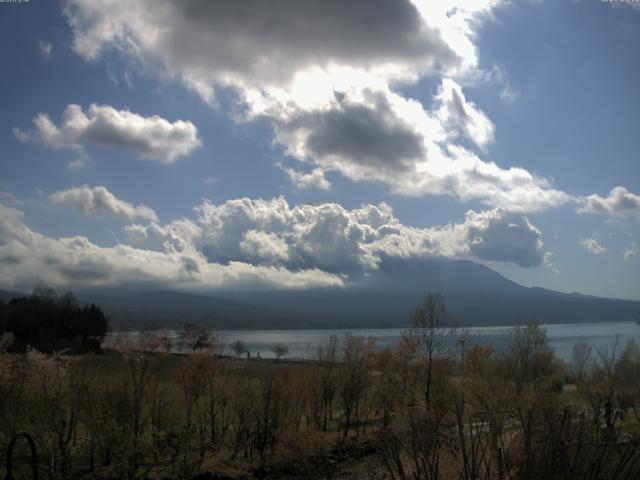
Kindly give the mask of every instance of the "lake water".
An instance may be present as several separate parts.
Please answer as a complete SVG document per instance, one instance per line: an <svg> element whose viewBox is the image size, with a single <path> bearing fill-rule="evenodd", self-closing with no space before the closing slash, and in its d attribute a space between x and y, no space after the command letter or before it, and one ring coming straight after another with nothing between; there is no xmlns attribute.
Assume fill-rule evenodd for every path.
<svg viewBox="0 0 640 480"><path fill-rule="evenodd" d="M227 353L232 354L230 346L235 340L241 340L246 344L253 357L259 355L263 358L273 358L271 347L276 344L286 345L289 351L287 357L291 359L313 359L318 347L324 345L333 334L341 338L348 334L353 335L377 338L376 346L381 349L397 342L401 333L401 329L329 329L327 330L262 330L240 331L219 331L227 347ZM559 358L570 361L573 345L579 341L586 341L595 349L612 353L617 346L618 351L623 348L628 340L633 339L640 344L640 326L633 322L608 322L606 323L555 324L545 325L549 343ZM464 329L466 341L465 348L475 345L486 345L491 344L497 349L501 349L512 327L496 326L487 327L471 327ZM137 336L138 332L114 333L108 343L115 337Z"/></svg>

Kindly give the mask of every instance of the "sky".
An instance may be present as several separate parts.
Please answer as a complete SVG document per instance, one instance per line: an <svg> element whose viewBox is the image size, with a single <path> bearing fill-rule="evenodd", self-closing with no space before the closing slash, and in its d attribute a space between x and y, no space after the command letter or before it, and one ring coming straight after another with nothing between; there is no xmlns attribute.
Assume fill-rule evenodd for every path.
<svg viewBox="0 0 640 480"><path fill-rule="evenodd" d="M27 291L40 283L58 288L139 284L205 292L228 288L348 288L379 269L385 258L421 259L439 257L477 261L524 285L619 298L640 299L640 54L640 10L634 2L477 0L285 0L263 1L145 0L33 0L0 6L0 288Z"/></svg>

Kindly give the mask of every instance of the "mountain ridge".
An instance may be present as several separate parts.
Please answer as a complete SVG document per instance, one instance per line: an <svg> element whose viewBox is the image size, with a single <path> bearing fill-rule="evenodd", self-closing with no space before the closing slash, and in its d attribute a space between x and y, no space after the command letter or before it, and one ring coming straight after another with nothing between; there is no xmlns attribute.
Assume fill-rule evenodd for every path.
<svg viewBox="0 0 640 480"><path fill-rule="evenodd" d="M606 298L576 293L563 293L539 287L524 287L485 266L468 260L426 259L421 261L383 258L378 271L352 280L347 288L322 288L302 290L214 290L206 292L187 292L154 288L92 288L75 291L79 302L100 304L116 329L137 328L173 328L186 321L227 329L377 328L405 326L411 313L419 306L423 296L430 292L442 292L449 314L460 325L503 325L532 321L543 323L569 323L634 320L640 311L640 301Z"/></svg>

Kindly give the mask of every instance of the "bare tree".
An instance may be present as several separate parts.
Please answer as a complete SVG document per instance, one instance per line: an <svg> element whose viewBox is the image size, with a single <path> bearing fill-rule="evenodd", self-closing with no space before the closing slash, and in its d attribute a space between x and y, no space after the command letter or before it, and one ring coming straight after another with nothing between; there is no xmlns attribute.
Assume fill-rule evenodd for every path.
<svg viewBox="0 0 640 480"><path fill-rule="evenodd" d="M252 439L261 461L264 461L267 451L272 451L280 435L286 424L291 407L291 399L286 387L288 378L277 375L274 367L270 367L260 378L253 396L253 401L255 406L252 429Z"/></svg>
<svg viewBox="0 0 640 480"><path fill-rule="evenodd" d="M554 367L554 357L553 352L548 343L546 330L535 322L524 326L518 325L514 327L510 334L509 345L506 353L511 377L516 389L516 393L520 394L525 386L533 384L539 379L553 373Z"/></svg>
<svg viewBox="0 0 640 480"><path fill-rule="evenodd" d="M318 404L319 421L322 425L322 432L327 430L328 421L332 419L333 401L336 395L338 385L337 370L339 347L339 341L337 336L332 335L324 346L319 347L318 351L319 369L317 382L314 385L314 389L318 394L320 401Z"/></svg>
<svg viewBox="0 0 640 480"><path fill-rule="evenodd" d="M443 352L447 337L452 333L452 329L449 325L444 302L442 295L438 293L429 293L423 300L421 307L416 310L410 319L410 327L404 331L403 335L407 341L413 344L417 352L423 356L426 363L426 370L424 390L427 408L430 408L433 376L433 360L436 355Z"/></svg>
<svg viewBox="0 0 640 480"><path fill-rule="evenodd" d="M277 360L284 358L288 355L289 351L289 347L283 344L275 344L271 346L271 351L275 356Z"/></svg>
<svg viewBox="0 0 640 480"><path fill-rule="evenodd" d="M581 381L587 370L592 359L592 348L586 341L582 340L575 343L572 349L571 368L571 372L576 381Z"/></svg>
<svg viewBox="0 0 640 480"><path fill-rule="evenodd" d="M202 349L211 348L213 345L211 331L206 327L185 321L182 328L178 333L179 340L179 344L182 349L191 351L192 353Z"/></svg>
<svg viewBox="0 0 640 480"><path fill-rule="evenodd" d="M340 368L340 382L338 392L342 403L344 419L343 443L347 438L353 423L358 421L361 413L361 404L366 390L369 386L371 365L373 358L373 349L376 341L375 337L348 336L344 338L342 361Z"/></svg>
<svg viewBox="0 0 640 480"><path fill-rule="evenodd" d="M237 340L233 342L231 346L237 358L239 358L245 353L248 351L247 345L241 340Z"/></svg>

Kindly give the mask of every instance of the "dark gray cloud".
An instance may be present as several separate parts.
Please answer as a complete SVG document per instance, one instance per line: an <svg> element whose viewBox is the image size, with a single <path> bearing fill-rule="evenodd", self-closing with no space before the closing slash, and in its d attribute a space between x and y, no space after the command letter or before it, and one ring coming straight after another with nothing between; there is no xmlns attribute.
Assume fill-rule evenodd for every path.
<svg viewBox="0 0 640 480"><path fill-rule="evenodd" d="M304 148L318 163L323 163L323 159L330 158L391 173L410 171L425 154L422 136L414 131L412 127L395 114L386 96L365 92L368 102L364 103L354 103L339 95L338 101L332 109L322 111L302 112L286 124L282 123L277 127L280 135L296 135L299 131L308 132L304 141Z"/></svg>
<svg viewBox="0 0 640 480"><path fill-rule="evenodd" d="M381 63L399 58L410 59L429 58L434 63L455 63L456 57L437 32L422 23L419 13L409 0L274 0L267 2L260 0L216 0L190 0L177 2L178 13L183 15L183 27L190 26L190 32L175 28L174 39L190 39L173 44L168 40L164 46L168 49L174 48L176 55L192 55L195 35L201 35L200 41L217 40L224 55L211 59L232 70L260 74L266 63L282 68L286 64L323 64L330 62L353 64Z"/></svg>
<svg viewBox="0 0 640 480"><path fill-rule="evenodd" d="M467 234L471 252L480 259L491 261L512 262L523 267L530 267L540 265L544 258L542 235L540 231L528 221L527 217L520 213L507 212L495 210L477 213L471 212L467 214Z"/></svg>
<svg viewBox="0 0 640 480"><path fill-rule="evenodd" d="M403 64L415 63L425 68L444 68L456 65L461 61L443 39L438 30L427 25L410 0L270 0L213 0L141 0L128 4L127 8L114 8L114 1L67 0L66 13L75 34L75 49L86 56L94 56L106 45L117 45L143 55L145 59L159 61L171 72L179 72L184 80L196 82L228 83L231 79L242 82L258 79L269 84L288 81L296 72L311 65L322 67L337 64L368 68L382 63Z"/></svg>

